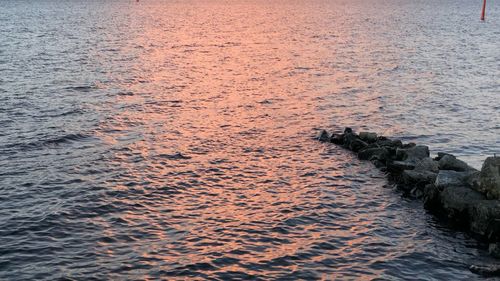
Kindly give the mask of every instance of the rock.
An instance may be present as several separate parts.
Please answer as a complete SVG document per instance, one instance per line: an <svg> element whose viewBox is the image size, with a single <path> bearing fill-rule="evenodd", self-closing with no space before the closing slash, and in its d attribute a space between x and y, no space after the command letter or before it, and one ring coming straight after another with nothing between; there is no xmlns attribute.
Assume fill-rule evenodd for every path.
<svg viewBox="0 0 500 281"><path fill-rule="evenodd" d="M391 144L392 146L399 147L403 147L403 144L401 140L393 140Z"/></svg>
<svg viewBox="0 0 500 281"><path fill-rule="evenodd" d="M355 139L350 142L349 149L353 151L353 152L357 152L364 148L368 146L369 145L360 139Z"/></svg>
<svg viewBox="0 0 500 281"><path fill-rule="evenodd" d="M426 209L441 214L447 215L450 220L469 229L473 233L486 238L489 245L489 252L500 259L500 200L487 200L491 199L500 199L500 158L494 157L487 158L480 172L471 167L451 154L439 153L434 159L430 158L429 147L412 143L404 144L399 140L392 140L371 132L361 132L358 137L352 129L347 127L342 134L334 134L330 136L323 130L319 137L320 142L330 141L358 153L358 158L362 160L370 160L377 168L388 173L389 182L396 182L398 187L418 198L422 198ZM500 266L471 266L471 271L487 275L500 274Z"/></svg>
<svg viewBox="0 0 500 281"><path fill-rule="evenodd" d="M488 249L489 254L496 258L500 258L500 243L496 242L497 243L490 243Z"/></svg>
<svg viewBox="0 0 500 281"><path fill-rule="evenodd" d="M474 273L479 274L486 277L493 276L499 276L500 274L500 265L489 265L485 266L474 265L470 266L469 270Z"/></svg>
<svg viewBox="0 0 500 281"><path fill-rule="evenodd" d="M413 170L415 167L415 163L411 162L403 161L391 161L387 163L387 171L391 174L396 175L400 174L405 170Z"/></svg>
<svg viewBox="0 0 500 281"><path fill-rule="evenodd" d="M387 149L383 147L379 147L375 148L366 148L358 152L358 158L361 160L369 160L376 159L380 160L384 162L389 159L390 155Z"/></svg>
<svg viewBox="0 0 500 281"><path fill-rule="evenodd" d="M475 233L485 237L490 241L500 241L500 201L494 200L483 200L477 202L471 206L470 214L471 218L470 230Z"/></svg>
<svg viewBox="0 0 500 281"><path fill-rule="evenodd" d="M474 169L465 163L465 162L458 159L454 156L449 154L442 157L441 157L438 163L439 163L439 169L442 170L467 171L472 170Z"/></svg>
<svg viewBox="0 0 500 281"><path fill-rule="evenodd" d="M351 143L359 138L358 137L356 134L352 133L344 133L343 142L343 146L348 149L350 149Z"/></svg>
<svg viewBox="0 0 500 281"><path fill-rule="evenodd" d="M423 187L428 184L435 182L437 175L438 174L430 171L404 170L402 174L402 181L404 185L409 186L419 186Z"/></svg>
<svg viewBox="0 0 500 281"><path fill-rule="evenodd" d="M473 172L460 172L449 170L440 170L437 176L435 183L436 187L437 187L441 190L442 190L446 187L453 186L467 186L469 178L475 173Z"/></svg>
<svg viewBox="0 0 500 281"><path fill-rule="evenodd" d="M489 199L500 199L500 157L493 156L495 157L488 157L484 162L480 174L479 178L480 184L480 189L486 193Z"/></svg>
<svg viewBox="0 0 500 281"><path fill-rule="evenodd" d="M392 148L402 147L403 145L401 141L402 140L392 140L385 137L379 137L379 139L375 142L377 146L382 147L394 147Z"/></svg>
<svg viewBox="0 0 500 281"><path fill-rule="evenodd" d="M481 189L480 186L480 172L478 171L471 171L468 173L470 173L467 179L466 180L468 186L477 191L484 193Z"/></svg>
<svg viewBox="0 0 500 281"><path fill-rule="evenodd" d="M418 187L416 187L412 189L410 193L416 198L422 198L423 196L423 192L422 188Z"/></svg>
<svg viewBox="0 0 500 281"><path fill-rule="evenodd" d="M434 185L433 184L430 184L426 185L423 191L423 194L424 208L428 210L432 210L434 211L441 208L441 204L440 193L439 189Z"/></svg>
<svg viewBox="0 0 500 281"><path fill-rule="evenodd" d="M378 138L376 133L370 132L360 132L359 135L360 139L368 143L372 143L376 142Z"/></svg>
<svg viewBox="0 0 500 281"><path fill-rule="evenodd" d="M344 134L332 134L331 139L330 137L330 142L331 142L338 145L343 145L344 139Z"/></svg>
<svg viewBox="0 0 500 281"><path fill-rule="evenodd" d="M416 144L412 142L405 144L403 144L402 148L405 149L411 148L416 146Z"/></svg>
<svg viewBox="0 0 500 281"><path fill-rule="evenodd" d="M318 138L319 141L322 142L327 142L330 138L328 132L326 130L322 130Z"/></svg>
<svg viewBox="0 0 500 281"><path fill-rule="evenodd" d="M438 161L443 157L446 155L449 155L455 157L451 154L442 152L438 152L437 155L438 156L433 159L437 161Z"/></svg>
<svg viewBox="0 0 500 281"><path fill-rule="evenodd" d="M484 200L485 198L482 194L468 187L464 186L446 186L440 194L441 203L443 208L446 212L449 218L453 220L457 223L463 226L470 226L471 210L473 205L477 204L477 201Z"/></svg>
<svg viewBox="0 0 500 281"><path fill-rule="evenodd" d="M385 172L386 171L386 167L384 163L384 162L381 161L377 159L372 159L371 161L374 165L377 168Z"/></svg>
<svg viewBox="0 0 500 281"><path fill-rule="evenodd" d="M430 155L428 146L418 145L406 148L397 148L396 151L396 159L398 160L417 161L426 158Z"/></svg>
<svg viewBox="0 0 500 281"><path fill-rule="evenodd" d="M434 173L438 173L439 171L439 167L438 162L429 157L427 157L417 162L417 163L415 166L415 170L420 171L429 171Z"/></svg>

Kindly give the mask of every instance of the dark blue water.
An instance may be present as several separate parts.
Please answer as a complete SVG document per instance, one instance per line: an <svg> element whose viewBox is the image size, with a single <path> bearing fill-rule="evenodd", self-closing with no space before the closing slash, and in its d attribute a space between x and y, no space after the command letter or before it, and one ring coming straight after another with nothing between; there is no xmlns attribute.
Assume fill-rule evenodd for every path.
<svg viewBox="0 0 500 281"><path fill-rule="evenodd" d="M500 5L489 3L486 22L479 22L480 1L364 1L239 1L0 1L0 280L110 279L117 280L190 279L228 280L233 279L348 279L355 280L382 279L461 280L478 278L467 269L471 264L496 263L487 254L483 244L442 224L424 210L419 202L402 198L370 163L361 163L347 151L314 141L318 128L339 129L348 125L430 145L433 152L451 152L479 168L484 157L500 151L500 109L498 102L500 91Z"/></svg>

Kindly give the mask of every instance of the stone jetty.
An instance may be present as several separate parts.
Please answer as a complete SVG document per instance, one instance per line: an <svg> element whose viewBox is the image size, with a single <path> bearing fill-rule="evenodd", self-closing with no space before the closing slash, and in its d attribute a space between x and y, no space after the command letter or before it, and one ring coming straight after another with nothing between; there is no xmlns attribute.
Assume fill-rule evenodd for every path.
<svg viewBox="0 0 500 281"><path fill-rule="evenodd" d="M489 245L489 253L500 259L500 157L487 157L480 172L449 153L437 153L437 157L431 158L428 146L394 140L371 132L361 132L357 134L350 128L345 128L343 133L335 133L331 134L323 130L320 134L318 139L322 142L330 142L357 153L358 159L371 161L377 168L386 173L389 180L408 196L422 199L426 209L439 216L446 218L451 222L468 231L480 239L484 239ZM500 267L485 268L471 267L472 271L484 274L500 274Z"/></svg>

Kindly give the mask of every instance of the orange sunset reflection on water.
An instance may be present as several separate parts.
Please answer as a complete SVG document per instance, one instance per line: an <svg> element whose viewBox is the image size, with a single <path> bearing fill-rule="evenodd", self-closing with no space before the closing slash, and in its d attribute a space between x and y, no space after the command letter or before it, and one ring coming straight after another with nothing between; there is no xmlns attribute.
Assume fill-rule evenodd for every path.
<svg viewBox="0 0 500 281"><path fill-rule="evenodd" d="M344 150L315 143L314 136L319 128L339 129L344 126L369 129L389 135L402 134L402 125L386 120L401 113L397 105L405 101L386 98L384 86L391 77L385 69L397 69L399 58L393 49L384 51L387 43L381 31L363 21L354 20L345 3L316 2L311 6L298 2L276 5L270 3L226 5L213 0L198 6L176 3L172 11L170 4L142 3L128 12L129 21L118 41L117 59L105 76L114 83L102 90L110 93L107 103L95 102L96 110L103 116L96 134L108 150L104 157L112 176L101 181L106 188L106 202L121 209L100 221L105 239L99 240L96 248L101 260L119 262L129 275L142 279L240 278L331 279L336 273L343 278L366 280L388 273L381 264L392 259L400 266L396 252L414 251L422 241L396 237L410 237L419 224L407 229L408 217L393 207L401 205L390 189L381 188L385 183L384 176L367 164L360 163ZM103 60L102 65L110 64L106 55Z"/></svg>
<svg viewBox="0 0 500 281"><path fill-rule="evenodd" d="M312 138L314 126L328 123L328 116L323 115L324 108L340 89L335 80L349 81L348 74L336 71L324 72L324 59L336 54L332 46L318 42L312 45L284 23L292 18L300 25L311 25L307 17L286 16L268 7L252 6L249 11L225 14L209 9L206 13L215 13L209 30L194 17L183 22L151 24L147 21L131 40L131 46L143 46L133 63L134 79L113 102L113 112L120 112L101 124L107 142L113 149L111 161L124 172L120 179L109 183L109 189L118 193L136 193L127 203L135 208L116 217L128 227L115 229L113 236L125 235L131 237L134 254L143 257L145 268L157 268L167 275L190 274L197 271L217 273L240 272L244 276L257 274L266 268L283 268L290 272L301 272L300 260L307 259L309 263L320 264L335 256L341 257L360 254L353 250L357 243L365 243L365 237L351 240L353 235L368 230L360 220L355 230L332 222L327 218L332 214L325 200L332 192L343 198L336 199L337 204L356 205L356 198L351 194L328 189L332 183L324 177L336 177L335 185L356 185L345 177L344 161L335 160L335 153L350 157L336 150L333 155L319 148ZM364 110L375 113L380 105L380 100L367 98ZM325 30L327 36L335 36L341 44L352 35ZM324 241L326 237L345 239L345 245L334 245ZM348 121L351 117L347 111L335 113ZM115 245L103 243L99 246L107 250ZM274 11L266 16L265 7ZM133 48L122 52L136 52ZM113 251L104 254L118 255Z"/></svg>
<svg viewBox="0 0 500 281"><path fill-rule="evenodd" d="M449 152L475 167L499 150L498 61L499 9L491 8L487 22L479 22L475 1L271 0L16 1L1 0L0 23L0 280L370 280L379 278L385 280L446 280L477 279L469 269L470 264L492 264L482 243L451 230L424 211L420 203L401 196L378 170L341 148L316 141L319 130L337 131L347 127L431 146L431 152Z"/></svg>

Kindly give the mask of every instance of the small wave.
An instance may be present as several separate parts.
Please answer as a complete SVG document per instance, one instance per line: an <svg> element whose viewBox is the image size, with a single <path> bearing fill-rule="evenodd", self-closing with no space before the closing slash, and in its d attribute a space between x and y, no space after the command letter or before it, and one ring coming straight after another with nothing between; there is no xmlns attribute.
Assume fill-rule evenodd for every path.
<svg viewBox="0 0 500 281"><path fill-rule="evenodd" d="M122 96L134 96L134 93L130 91L126 91L128 92L121 92L117 93L117 95Z"/></svg>
<svg viewBox="0 0 500 281"><path fill-rule="evenodd" d="M70 90L81 92L89 92L95 89L97 89L97 86L93 85L84 85L82 86L70 86L65 88L65 89Z"/></svg>
<svg viewBox="0 0 500 281"><path fill-rule="evenodd" d="M177 152L173 154L159 154L158 157L165 159L173 160L190 159L192 158L189 156L183 155L182 153L178 152Z"/></svg>
<svg viewBox="0 0 500 281"><path fill-rule="evenodd" d="M53 114L49 114L41 117L51 117L49 118L56 117L61 117L71 115L82 114L84 111L80 109L75 109L67 111L61 113Z"/></svg>
<svg viewBox="0 0 500 281"><path fill-rule="evenodd" d="M57 137L25 143L13 143L2 146L1 148L8 149L12 149L16 148L20 151L25 151L42 148L43 147L56 147L65 144L82 141L91 138L91 136L78 133L76 134L68 134L63 136Z"/></svg>
<svg viewBox="0 0 500 281"><path fill-rule="evenodd" d="M312 70L312 68L310 67L296 67L293 69L298 70L307 71L308 70Z"/></svg>
<svg viewBox="0 0 500 281"><path fill-rule="evenodd" d="M260 104L270 104L274 103L270 100L266 99L262 101L257 102Z"/></svg>
<svg viewBox="0 0 500 281"><path fill-rule="evenodd" d="M61 145L59 144L74 142L83 140L89 138L89 136L82 134L79 133L75 134L70 134L60 137L58 137L46 140L42 142L42 145Z"/></svg>

